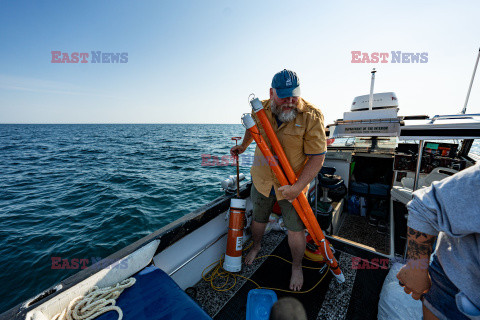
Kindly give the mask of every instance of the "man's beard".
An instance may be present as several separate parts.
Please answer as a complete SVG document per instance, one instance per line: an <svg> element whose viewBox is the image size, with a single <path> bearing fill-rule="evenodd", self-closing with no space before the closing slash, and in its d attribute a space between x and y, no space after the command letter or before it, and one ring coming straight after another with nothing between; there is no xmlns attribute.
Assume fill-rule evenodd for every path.
<svg viewBox="0 0 480 320"><path fill-rule="evenodd" d="M272 113L276 115L281 122L290 122L295 119L298 113L297 106L296 104L283 104L278 106L272 98L271 103L271 109ZM283 108L288 107L293 108L289 111L283 112Z"/></svg>

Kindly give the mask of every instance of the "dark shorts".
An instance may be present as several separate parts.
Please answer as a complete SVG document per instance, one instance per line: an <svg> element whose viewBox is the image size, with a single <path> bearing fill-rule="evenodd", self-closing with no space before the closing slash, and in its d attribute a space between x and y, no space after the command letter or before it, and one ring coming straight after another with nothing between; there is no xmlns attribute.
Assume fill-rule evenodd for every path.
<svg viewBox="0 0 480 320"><path fill-rule="evenodd" d="M252 183L251 192L251 198L253 205L253 217L254 221L261 223L268 223L271 212L276 201L276 195L271 195L266 197L257 191L254 185ZM285 227L290 231L302 231L306 228L294 208L292 204L287 200L279 200L278 203L281 209L283 219Z"/></svg>
<svg viewBox="0 0 480 320"><path fill-rule="evenodd" d="M468 319L458 308L456 302L456 296L459 292L459 290L449 279L446 275L435 254L434 253L433 258L428 270L430 275L432 284L430 289L424 296L423 303L430 311L440 319L460 319L458 320Z"/></svg>

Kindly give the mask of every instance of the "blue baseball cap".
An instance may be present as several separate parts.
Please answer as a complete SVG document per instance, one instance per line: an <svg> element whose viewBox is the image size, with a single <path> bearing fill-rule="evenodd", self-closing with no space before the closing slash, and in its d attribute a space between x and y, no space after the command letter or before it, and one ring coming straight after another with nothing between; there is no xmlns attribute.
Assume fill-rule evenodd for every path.
<svg viewBox="0 0 480 320"><path fill-rule="evenodd" d="M271 87L275 89L277 96L281 99L289 97L300 97L300 82L295 72L285 69L274 75L272 82Z"/></svg>

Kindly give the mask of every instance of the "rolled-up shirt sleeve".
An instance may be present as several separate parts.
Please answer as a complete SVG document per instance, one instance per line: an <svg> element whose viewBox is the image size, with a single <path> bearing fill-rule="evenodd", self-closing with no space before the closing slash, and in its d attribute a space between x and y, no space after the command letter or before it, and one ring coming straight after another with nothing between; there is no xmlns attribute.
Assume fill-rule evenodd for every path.
<svg viewBox="0 0 480 320"><path fill-rule="evenodd" d="M304 154L309 155L318 155L325 154L327 150L326 137L324 123L324 118L322 113L318 110L312 113L313 115L307 125L306 131L304 137Z"/></svg>
<svg viewBox="0 0 480 320"><path fill-rule="evenodd" d="M407 207L409 212L408 221L408 227L427 234L437 236L439 232L438 215L441 214L441 209L436 201L433 189L431 187L421 190L421 192L416 192L413 199L408 203Z"/></svg>
<svg viewBox="0 0 480 320"><path fill-rule="evenodd" d="M412 229L432 235L438 235L439 232L443 232L452 237L461 237L465 235L480 232L480 199L479 195L480 185L480 166L478 165L464 170L452 176L433 183L430 187L416 191L412 200L408 203L407 207L409 212L408 225Z"/></svg>

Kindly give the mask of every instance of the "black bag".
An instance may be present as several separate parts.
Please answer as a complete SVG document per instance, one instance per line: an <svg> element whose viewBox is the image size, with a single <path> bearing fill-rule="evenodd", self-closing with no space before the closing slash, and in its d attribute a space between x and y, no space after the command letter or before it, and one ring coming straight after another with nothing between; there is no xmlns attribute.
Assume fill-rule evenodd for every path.
<svg viewBox="0 0 480 320"><path fill-rule="evenodd" d="M328 196L330 198L335 202L337 202L341 200L347 193L347 189L344 183L342 182L337 188L333 189L329 189Z"/></svg>

